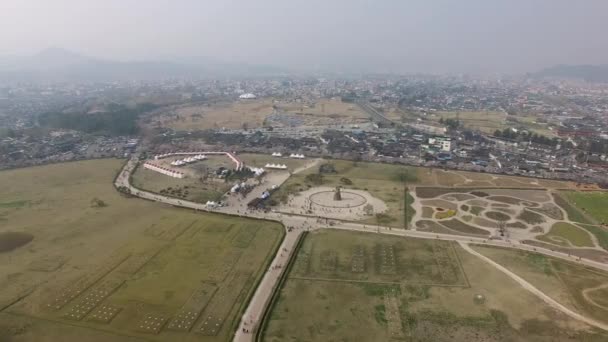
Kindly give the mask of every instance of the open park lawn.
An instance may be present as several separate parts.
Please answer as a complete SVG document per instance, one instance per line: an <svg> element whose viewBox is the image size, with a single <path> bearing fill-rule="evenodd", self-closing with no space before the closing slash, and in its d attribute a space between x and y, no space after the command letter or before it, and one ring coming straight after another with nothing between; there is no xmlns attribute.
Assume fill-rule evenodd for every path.
<svg viewBox="0 0 608 342"><path fill-rule="evenodd" d="M206 180L202 180L198 177L188 177L180 179L167 176L140 166L139 166L132 175L132 185L140 189L157 193L161 193L165 195L200 203L205 203L208 201L219 201L226 192L230 189L231 185L223 180L209 176ZM200 163L206 163L206 161Z"/></svg>
<svg viewBox="0 0 608 342"><path fill-rule="evenodd" d="M292 172L297 169L306 165L307 162L310 162L310 159L299 159L287 158L288 154L283 157L274 157L268 154L241 153L243 154L238 154L239 159L244 162L246 166L260 167L264 168L266 164L277 164L286 165L288 169L287 170ZM272 169L266 169L266 171L272 172Z"/></svg>
<svg viewBox="0 0 608 342"><path fill-rule="evenodd" d="M340 186L347 189L354 189L368 191L371 195L384 201L388 208L388 212L374 216L363 222L386 225L397 227L405 227L406 215L408 222L414 210L408 207L407 214L404 208L407 201L408 205L411 200L406 193L406 185L417 180L417 169L398 165L358 162L339 160L324 160L317 167L309 168L303 172L291 176L272 197L275 201L286 201L289 195L317 186L327 186L331 187ZM324 165L330 165L336 172L320 172L320 168Z"/></svg>
<svg viewBox="0 0 608 342"><path fill-rule="evenodd" d="M190 211L121 195L113 188L112 179L122 167L122 160L106 159L43 166L0 172L0 241L0 245L10 244L11 250L0 250L0 341L120 341L143 340L168 341L229 341L234 332L239 317L282 237L282 227L275 223Z"/></svg>
<svg viewBox="0 0 608 342"><path fill-rule="evenodd" d="M566 197L569 203L573 205L599 223L608 224L608 192L577 192L569 191L567 192L562 192L561 195Z"/></svg>
<svg viewBox="0 0 608 342"><path fill-rule="evenodd" d="M537 237L538 240L559 245L565 247L595 247L590 235L587 231L569 223L563 222L558 222L553 225L548 233Z"/></svg>
<svg viewBox="0 0 608 342"><path fill-rule="evenodd" d="M482 246L473 246L476 250L497 262L518 275L557 301L573 310L604 323L608 323L608 277L608 273L580 266L574 263L534 253Z"/></svg>
<svg viewBox="0 0 608 342"><path fill-rule="evenodd" d="M552 309L495 268L450 242L386 236L370 233L358 233L333 230L310 232L303 242L264 327L263 341L386 341L393 340L416 341L601 341L608 339L608 335L596 331Z"/></svg>

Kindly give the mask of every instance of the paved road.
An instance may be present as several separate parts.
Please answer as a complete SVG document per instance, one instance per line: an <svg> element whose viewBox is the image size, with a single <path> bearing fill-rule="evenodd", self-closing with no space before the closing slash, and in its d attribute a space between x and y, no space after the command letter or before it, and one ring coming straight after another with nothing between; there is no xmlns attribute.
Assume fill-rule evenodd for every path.
<svg viewBox="0 0 608 342"><path fill-rule="evenodd" d="M552 299L507 269L471 249L468 244L473 243L531 251L579 263L588 266L608 271L608 265L591 260L577 258L564 253L522 244L517 241L504 241L454 235L414 231L348 222L332 219L336 223L332 226L319 224L315 218L302 215L279 213L265 213L258 211L247 211L243 205L211 209L202 204L169 197L140 190L132 186L129 182L129 176L136 164L136 156L125 165L115 183L116 187L124 186L128 188L133 195L146 199L196 210L272 220L281 222L287 227L294 227L291 231L287 230L285 238L253 296L251 301L244 314L234 338L234 342L249 342L254 340L254 332L259 326L261 317L285 268L274 268L278 265L283 266L293 254L295 244L302 231L327 228L376 233L418 238L457 241L468 251L485 260L517 281L526 289L538 296L549 304L572 317L602 329L608 330L608 326L585 317L565 307ZM245 198L242 202L247 203Z"/></svg>

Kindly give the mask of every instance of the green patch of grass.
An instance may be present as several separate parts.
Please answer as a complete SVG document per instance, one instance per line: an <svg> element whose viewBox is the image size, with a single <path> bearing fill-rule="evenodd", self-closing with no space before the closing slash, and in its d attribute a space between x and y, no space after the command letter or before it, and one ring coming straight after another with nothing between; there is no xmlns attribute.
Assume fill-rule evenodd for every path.
<svg viewBox="0 0 608 342"><path fill-rule="evenodd" d="M545 222L545 218L540 214L524 209L518 216L517 218L527 223L532 225L541 223Z"/></svg>
<svg viewBox="0 0 608 342"><path fill-rule="evenodd" d="M0 208L5 208L9 209L16 208L20 208L25 207L25 206L30 204L30 201L28 200L16 200L18 201L0 202Z"/></svg>
<svg viewBox="0 0 608 342"><path fill-rule="evenodd" d="M489 232L485 230L469 225L457 219L452 219L447 221L443 221L440 223L449 228L466 234L470 234L488 236Z"/></svg>
<svg viewBox="0 0 608 342"><path fill-rule="evenodd" d="M556 204L566 211L569 220L575 222L589 224L593 224L581 211L572 205L564 198L563 193L551 193L554 199Z"/></svg>
<svg viewBox="0 0 608 342"><path fill-rule="evenodd" d="M556 237L560 239L564 239L570 242L573 246L580 247L593 247L594 245L588 233L584 230L571 224L563 222L558 222L552 226L550 230L547 234L543 235L537 237L539 240L560 245L559 241L551 239L551 237ZM562 244L566 247L570 246L567 244Z"/></svg>
<svg viewBox="0 0 608 342"><path fill-rule="evenodd" d="M376 322L383 325L387 324L386 314L386 310L385 305L381 304L374 306L374 315Z"/></svg>
<svg viewBox="0 0 608 342"><path fill-rule="evenodd" d="M608 193L604 192L565 192L559 193L567 198L568 202L572 204L582 211L587 214L600 223L608 223L608 206ZM581 222L585 224L590 222ZM580 216L575 218L580 219Z"/></svg>
<svg viewBox="0 0 608 342"><path fill-rule="evenodd" d="M511 217L503 213L494 211L490 211L485 213L485 215L489 218L496 221L508 221L510 218Z"/></svg>
<svg viewBox="0 0 608 342"><path fill-rule="evenodd" d="M484 208L479 206L472 206L470 210L471 214L478 216L483 212Z"/></svg>
<svg viewBox="0 0 608 342"><path fill-rule="evenodd" d="M604 228L596 226L580 224L579 227L580 227L586 230L595 236L598 241L598 243L603 249L608 251L608 230Z"/></svg>
<svg viewBox="0 0 608 342"><path fill-rule="evenodd" d="M405 211L404 216L405 214L405 220L406 224L410 224L412 219L414 216L416 212L412 206L414 200L413 196L409 193L409 190L406 190L405 201Z"/></svg>

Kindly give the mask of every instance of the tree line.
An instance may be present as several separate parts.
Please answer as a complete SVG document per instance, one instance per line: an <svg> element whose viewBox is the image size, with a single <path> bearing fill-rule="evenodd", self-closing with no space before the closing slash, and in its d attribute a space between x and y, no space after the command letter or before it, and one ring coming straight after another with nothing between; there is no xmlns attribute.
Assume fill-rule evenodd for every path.
<svg viewBox="0 0 608 342"><path fill-rule="evenodd" d="M560 139L556 138L550 138L546 136L535 133L531 133L526 131L515 131L510 128L506 128L503 130L496 130L493 135L496 137L513 140L528 141L539 144L550 146L555 146L560 143Z"/></svg>

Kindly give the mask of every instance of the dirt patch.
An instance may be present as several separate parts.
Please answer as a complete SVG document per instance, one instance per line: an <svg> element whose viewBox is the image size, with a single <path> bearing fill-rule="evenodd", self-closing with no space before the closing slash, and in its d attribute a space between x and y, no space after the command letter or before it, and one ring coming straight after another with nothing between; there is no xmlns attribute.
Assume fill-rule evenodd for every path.
<svg viewBox="0 0 608 342"><path fill-rule="evenodd" d="M479 235L463 233L459 231L448 228L434 221L428 220L421 220L416 223L417 231L422 231L435 233L442 234L460 235L467 236L479 236Z"/></svg>
<svg viewBox="0 0 608 342"><path fill-rule="evenodd" d="M536 226L534 227L529 231L532 233L544 233L544 229L540 226Z"/></svg>
<svg viewBox="0 0 608 342"><path fill-rule="evenodd" d="M493 210L508 214L515 216L516 212L515 210L509 208L499 207L493 207Z"/></svg>
<svg viewBox="0 0 608 342"><path fill-rule="evenodd" d="M450 201L464 201L468 200L473 199L476 197L474 196L469 194L459 193L452 193L442 196L443 199Z"/></svg>
<svg viewBox="0 0 608 342"><path fill-rule="evenodd" d="M539 208L529 208L529 210L537 212L545 215L553 219L558 220L564 220L562 212L559 207L551 203L545 203Z"/></svg>
<svg viewBox="0 0 608 342"><path fill-rule="evenodd" d="M472 221L476 224L483 227L490 228L498 228L498 224L497 223L484 218L478 217L477 217Z"/></svg>
<svg viewBox="0 0 608 342"><path fill-rule="evenodd" d="M539 214L526 209L524 209L517 218L529 224L537 224L545 222L545 220L543 216Z"/></svg>
<svg viewBox="0 0 608 342"><path fill-rule="evenodd" d="M488 206L488 202L487 202L483 200L470 200L466 202L468 205L473 206L484 207L484 208Z"/></svg>
<svg viewBox="0 0 608 342"><path fill-rule="evenodd" d="M472 191L470 192L473 196L474 195L478 197L485 197L489 196L489 194L485 192L481 191Z"/></svg>
<svg viewBox="0 0 608 342"><path fill-rule="evenodd" d="M446 194L454 192L455 191L451 188L443 188L423 187L416 187L416 193L417 197L425 199L433 198Z"/></svg>
<svg viewBox="0 0 608 342"><path fill-rule="evenodd" d="M486 236L490 234L488 231L469 225L457 219L452 219L447 221L443 221L442 224L448 228L454 230L467 234L477 235L481 235Z"/></svg>
<svg viewBox="0 0 608 342"><path fill-rule="evenodd" d="M524 201L518 198L511 197L507 196L490 196L486 199L492 200L498 202L514 205L518 205L523 203Z"/></svg>
<svg viewBox="0 0 608 342"><path fill-rule="evenodd" d="M33 240L34 236L30 234L22 232L5 232L0 234L0 253L5 252L9 252L23 246L27 244Z"/></svg>
<svg viewBox="0 0 608 342"><path fill-rule="evenodd" d="M507 189L493 189L488 191L491 195L504 196L512 197L521 199L526 201L537 202L545 202L551 199L546 191L542 190L529 190Z"/></svg>
<svg viewBox="0 0 608 342"><path fill-rule="evenodd" d="M508 228L525 229L527 228L527 225L521 222L518 221L516 222L509 223L505 226Z"/></svg>
<svg viewBox="0 0 608 342"><path fill-rule="evenodd" d="M485 216L490 219L497 221L506 221L510 220L511 217L508 215L500 212L494 211L487 211L489 212L485 212Z"/></svg>
<svg viewBox="0 0 608 342"><path fill-rule="evenodd" d="M434 211L434 209L430 207L428 207L424 206L426 207L422 207L422 218L432 218Z"/></svg>
<svg viewBox="0 0 608 342"><path fill-rule="evenodd" d="M448 201L437 199L433 200L422 200L421 203L422 205L427 206L440 208L449 209L456 211L458 209L457 204Z"/></svg>

